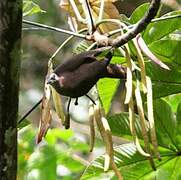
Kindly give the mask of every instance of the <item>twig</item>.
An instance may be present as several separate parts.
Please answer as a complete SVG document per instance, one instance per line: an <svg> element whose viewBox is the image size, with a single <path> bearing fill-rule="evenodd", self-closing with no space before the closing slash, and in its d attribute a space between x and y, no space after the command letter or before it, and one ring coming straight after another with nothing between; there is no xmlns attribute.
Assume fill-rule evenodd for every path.
<svg viewBox="0 0 181 180"><path fill-rule="evenodd" d="M92 14L88 0L84 0L83 2L83 6L86 8L83 8L83 9L88 21L88 25L87 23L88 27L91 27L89 29L89 33L92 34L95 30L96 29L95 26L94 20Z"/></svg>
<svg viewBox="0 0 181 180"><path fill-rule="evenodd" d="M150 23L156 23L156 22L168 20L168 19L181 18L181 15L179 14L180 15L166 16L158 18L152 19ZM116 34L121 32L121 31L133 28L136 24L132 24L134 25L129 25L126 27L125 27L111 31L108 33L108 37ZM117 20L118 21L117 19L104 19L96 23L97 26L103 23L115 22L115 24Z"/></svg>
<svg viewBox="0 0 181 180"><path fill-rule="evenodd" d="M42 97L28 112L18 121L18 125L19 124L32 112L35 108L36 110L36 106L37 108L42 101Z"/></svg>
<svg viewBox="0 0 181 180"><path fill-rule="evenodd" d="M99 14L98 21L101 21L103 19L104 7L105 3L104 0L101 0L101 2Z"/></svg>
<svg viewBox="0 0 181 180"><path fill-rule="evenodd" d="M45 30L45 31L49 30L44 28L38 27L30 27L28 28L22 28L22 31L40 31Z"/></svg>
<svg viewBox="0 0 181 180"><path fill-rule="evenodd" d="M26 20L21 21L26 24L27 24L43 28L59 32L71 35L73 35L80 38L84 38L85 40L86 36L82 34L81 34L66 30L50 26L43 24L30 21Z"/></svg>
<svg viewBox="0 0 181 180"><path fill-rule="evenodd" d="M171 19L177 18L181 18L181 14L177 14L179 15L165 16L158 18L152 19L151 23L153 23L166 20Z"/></svg>
<svg viewBox="0 0 181 180"><path fill-rule="evenodd" d="M78 21L81 22L85 24L85 19L82 18L76 5L74 1L75 0L69 0L70 3L73 10Z"/></svg>

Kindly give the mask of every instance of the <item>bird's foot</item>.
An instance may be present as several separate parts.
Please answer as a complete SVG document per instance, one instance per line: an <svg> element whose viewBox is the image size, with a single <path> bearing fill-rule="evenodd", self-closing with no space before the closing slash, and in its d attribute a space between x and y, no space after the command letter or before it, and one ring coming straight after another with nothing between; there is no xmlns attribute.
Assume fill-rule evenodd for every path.
<svg viewBox="0 0 181 180"><path fill-rule="evenodd" d="M78 98L76 98L74 105L78 105Z"/></svg>

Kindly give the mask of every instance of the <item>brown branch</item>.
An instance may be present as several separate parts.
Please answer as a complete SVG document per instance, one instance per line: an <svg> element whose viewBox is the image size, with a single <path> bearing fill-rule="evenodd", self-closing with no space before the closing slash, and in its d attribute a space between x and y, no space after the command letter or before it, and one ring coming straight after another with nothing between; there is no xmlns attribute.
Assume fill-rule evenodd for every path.
<svg viewBox="0 0 181 180"><path fill-rule="evenodd" d="M111 46L115 47L119 47L127 43L127 42L135 37L141 32L146 29L147 26L156 15L159 9L160 5L160 0L152 0L151 5L150 3L150 7L144 17L129 31L123 35L119 37L111 42L110 43Z"/></svg>

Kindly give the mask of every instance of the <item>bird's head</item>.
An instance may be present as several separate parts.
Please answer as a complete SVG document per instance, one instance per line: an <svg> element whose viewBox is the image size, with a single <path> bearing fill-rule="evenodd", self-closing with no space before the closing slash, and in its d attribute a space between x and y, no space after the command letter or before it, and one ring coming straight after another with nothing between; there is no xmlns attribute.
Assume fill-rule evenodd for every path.
<svg viewBox="0 0 181 180"><path fill-rule="evenodd" d="M47 84L53 85L58 84L59 84L60 87L63 87L64 85L64 76L58 76L57 74L53 73L51 73L48 78L47 80Z"/></svg>
<svg viewBox="0 0 181 180"><path fill-rule="evenodd" d="M47 79L47 84L51 84L50 85L54 84L54 83L59 81L60 77L56 74L55 73L51 73Z"/></svg>

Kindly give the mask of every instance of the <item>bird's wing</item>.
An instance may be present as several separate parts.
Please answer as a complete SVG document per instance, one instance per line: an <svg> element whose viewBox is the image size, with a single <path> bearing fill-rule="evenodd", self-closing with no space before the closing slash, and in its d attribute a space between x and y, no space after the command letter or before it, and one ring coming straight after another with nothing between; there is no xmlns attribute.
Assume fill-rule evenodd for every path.
<svg viewBox="0 0 181 180"><path fill-rule="evenodd" d="M98 53L94 51L90 51L88 52L80 53L80 54L72 56L72 57L66 60L65 61L65 62L61 64L56 68L54 72L58 75L59 74L69 71L72 71L76 69L81 66L81 65L85 63L88 64L86 63L91 63L95 61L96 61L95 54L96 54Z"/></svg>

